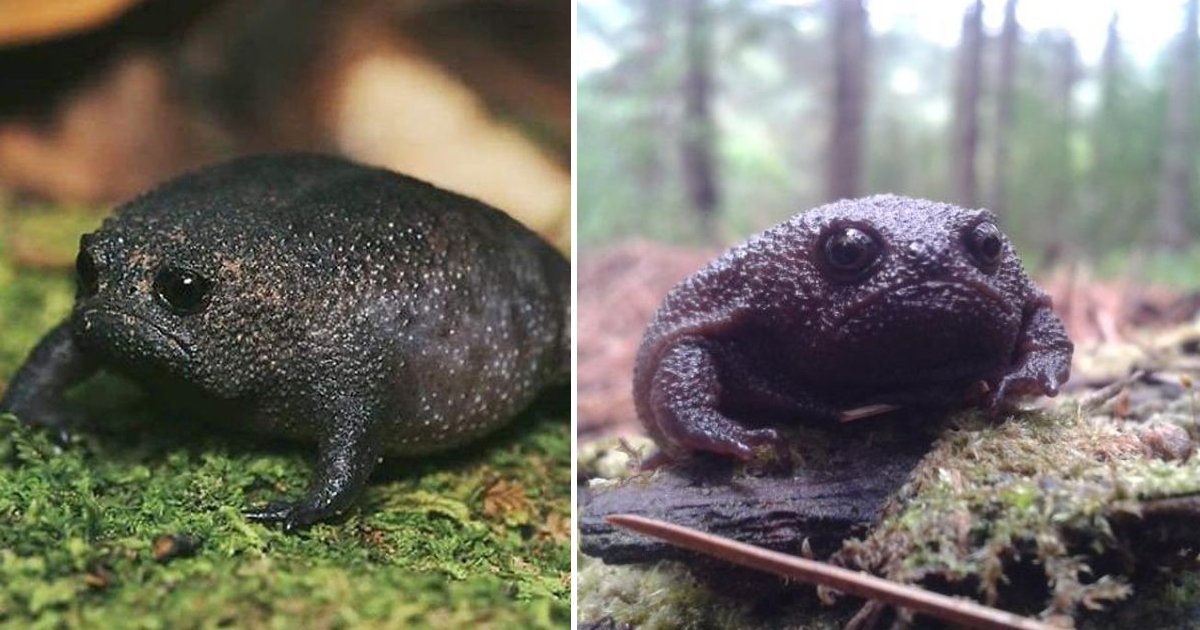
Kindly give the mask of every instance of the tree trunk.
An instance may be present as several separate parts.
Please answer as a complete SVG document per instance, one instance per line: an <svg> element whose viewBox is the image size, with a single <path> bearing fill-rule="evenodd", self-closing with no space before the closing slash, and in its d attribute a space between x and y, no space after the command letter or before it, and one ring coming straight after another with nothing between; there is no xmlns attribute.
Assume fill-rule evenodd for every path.
<svg viewBox="0 0 1200 630"><path fill-rule="evenodd" d="M1110 19L1100 67L1100 94L1098 131L1093 133L1093 141L1095 148L1092 186L1096 189L1106 187L1104 179L1116 158L1119 146L1111 137L1116 130L1110 128L1119 115L1121 94L1119 86L1122 53L1120 36L1118 29L1118 15L1114 12ZM1113 207L1116 200L1101 198L1097 200L1098 205L1106 211Z"/></svg>
<svg viewBox="0 0 1200 630"><path fill-rule="evenodd" d="M1013 121L1013 112L1015 100L1015 82L1020 28L1016 18L1016 11L1018 0L1008 0L1005 7L1005 17L1000 42L1000 62L996 96L997 106L995 151L993 169L994 185L991 209L999 215L1003 215L1007 207L1007 184L1010 151L1009 142Z"/></svg>
<svg viewBox="0 0 1200 630"><path fill-rule="evenodd" d="M672 122L668 113L663 110L664 99L660 98L663 90L657 71L661 65L664 51L667 45L671 5L660 2L648 2L643 6L639 34L639 43L633 54L635 59L630 71L635 73L636 91L652 97L638 100L640 111L634 116L633 127L641 139L632 158L635 182L640 198L647 208L661 208L664 201L663 183L667 180L667 165L670 146L663 141L663 132Z"/></svg>
<svg viewBox="0 0 1200 630"><path fill-rule="evenodd" d="M1079 74L1078 54L1076 44L1070 36L1066 35L1060 43L1059 52L1058 81L1057 79L1058 95L1059 117L1062 127L1065 141L1070 132L1074 119L1073 93Z"/></svg>
<svg viewBox="0 0 1200 630"><path fill-rule="evenodd" d="M829 148L828 199L833 200L858 196L861 178L863 133L866 81L867 15L861 0L832 0L833 8L834 93L833 98L833 122Z"/></svg>
<svg viewBox="0 0 1200 630"><path fill-rule="evenodd" d="M1055 82L1058 110L1058 146L1055 152L1060 162L1056 171L1059 175L1053 183L1045 228L1047 240L1045 247L1043 263L1048 266L1054 264L1062 253L1063 243L1070 239L1063 238L1070 227L1069 222L1075 218L1075 175L1070 144L1074 121L1073 95L1079 74L1078 52L1074 39L1064 32L1063 39L1059 43L1057 72Z"/></svg>
<svg viewBox="0 0 1200 630"><path fill-rule="evenodd" d="M1157 242L1163 247L1178 250L1192 243L1187 218L1193 203L1192 194L1192 175L1195 159L1193 144L1196 132L1194 118L1197 65L1200 54L1200 36L1197 32L1200 0L1189 0L1186 6L1184 29L1177 42L1169 97L1166 141L1164 147L1164 166L1160 185L1159 204L1156 224Z"/></svg>
<svg viewBox="0 0 1200 630"><path fill-rule="evenodd" d="M978 110L982 76L983 35L982 30L982 0L976 0L964 15L958 63L956 86L953 147L953 174L952 189L958 204L968 207L975 207L977 203L976 157L979 133Z"/></svg>
<svg viewBox="0 0 1200 630"><path fill-rule="evenodd" d="M719 205L719 195L714 150L716 132L711 110L712 90L712 37L707 0L688 0L685 8L686 44L686 69L682 87L685 107L683 124L682 153L683 178L690 204L697 213L702 237L711 242L715 240L715 221Z"/></svg>
<svg viewBox="0 0 1200 630"><path fill-rule="evenodd" d="M1107 113L1112 112L1116 107L1119 96L1117 87L1122 53L1120 36L1118 29L1118 15L1114 12L1110 18L1107 32L1106 41L1101 60L1101 111Z"/></svg>

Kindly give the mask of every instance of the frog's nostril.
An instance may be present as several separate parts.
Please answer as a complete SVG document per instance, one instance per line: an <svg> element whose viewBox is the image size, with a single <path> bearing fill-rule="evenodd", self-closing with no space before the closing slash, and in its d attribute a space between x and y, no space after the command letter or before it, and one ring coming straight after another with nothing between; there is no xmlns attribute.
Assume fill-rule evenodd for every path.
<svg viewBox="0 0 1200 630"><path fill-rule="evenodd" d="M915 240L909 243L908 248L913 258L918 261L926 264L940 262L944 257L942 252L934 245L924 240Z"/></svg>
<svg viewBox="0 0 1200 630"><path fill-rule="evenodd" d="M909 264L923 274L932 275L938 275L946 272L952 267L950 250L943 245L925 240L914 240L907 245Z"/></svg>
<svg viewBox="0 0 1200 630"><path fill-rule="evenodd" d="M913 255L919 257L924 257L929 253L930 249L928 245L924 240L919 239L910 242L908 248Z"/></svg>

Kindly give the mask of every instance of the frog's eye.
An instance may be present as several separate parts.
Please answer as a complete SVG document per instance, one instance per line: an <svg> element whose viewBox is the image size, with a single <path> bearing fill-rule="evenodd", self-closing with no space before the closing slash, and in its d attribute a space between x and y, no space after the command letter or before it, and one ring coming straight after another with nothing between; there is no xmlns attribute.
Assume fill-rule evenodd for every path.
<svg viewBox="0 0 1200 630"><path fill-rule="evenodd" d="M856 276L871 268L878 258L881 251L880 243L877 237L861 229L847 226L835 230L825 238L823 248L824 258L829 267L840 276Z"/></svg>
<svg viewBox="0 0 1200 630"><path fill-rule="evenodd" d="M207 303L207 298L213 283L198 273L188 269L176 267L166 267L158 272L154 281L154 291L159 300L176 313L182 315L194 314L202 310Z"/></svg>
<svg viewBox="0 0 1200 630"><path fill-rule="evenodd" d="M985 221L967 231L965 240L966 248L978 266L985 271L992 271L997 268L1004 252L1004 236L995 224Z"/></svg>
<svg viewBox="0 0 1200 630"><path fill-rule="evenodd" d="M97 293L99 288L99 273L92 255L85 249L81 249L78 254L75 262L76 274L76 296L79 298L91 297Z"/></svg>

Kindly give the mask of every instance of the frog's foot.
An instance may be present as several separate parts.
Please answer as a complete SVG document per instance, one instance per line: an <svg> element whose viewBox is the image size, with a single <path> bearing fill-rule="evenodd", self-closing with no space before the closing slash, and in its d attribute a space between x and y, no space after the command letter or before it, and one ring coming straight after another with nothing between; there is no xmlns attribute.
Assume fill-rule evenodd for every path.
<svg viewBox="0 0 1200 630"><path fill-rule="evenodd" d="M698 451L733 457L743 461L754 459L759 448L770 447L778 456L785 457L788 451L786 443L774 429L751 429L721 412L720 395L722 389L718 364L710 350L702 341L686 340L666 351L651 383L650 404L652 416L647 425L661 446L672 456L682 456Z"/></svg>
<svg viewBox="0 0 1200 630"><path fill-rule="evenodd" d="M83 421L83 415L77 411L52 404L9 409L0 407L0 413L12 413L24 425L41 429L47 431L52 441L60 447L66 447L71 440L74 428L80 425Z"/></svg>
<svg viewBox="0 0 1200 630"><path fill-rule="evenodd" d="M50 438L57 446L65 448L71 441L74 435L73 431L82 421L82 415L73 411L61 411L51 416L47 416L47 421L37 424L49 433Z"/></svg>
<svg viewBox="0 0 1200 630"><path fill-rule="evenodd" d="M1012 400L1021 397L1043 395L1052 397L1057 394L1062 383L1065 379L1063 375L1046 370L1034 372L1019 372L1005 375L985 394L984 407L992 413L998 413Z"/></svg>
<svg viewBox="0 0 1200 630"><path fill-rule="evenodd" d="M296 502L273 501L260 508L246 511L244 515L247 519L267 524L280 524L286 533L305 528L318 522L336 517L350 508L363 489L372 466L357 462L349 462L338 454L344 454L323 449L313 481L307 494Z"/></svg>
<svg viewBox="0 0 1200 630"><path fill-rule="evenodd" d="M269 525L279 524L286 533L306 528L320 521L328 519L338 515L340 511L314 505L307 501L303 500L298 502L272 501L259 508L246 510L242 515L249 520Z"/></svg>
<svg viewBox="0 0 1200 630"><path fill-rule="evenodd" d="M785 458L788 451L786 440L773 428L749 429L715 411L709 410L694 410L684 421L673 424L669 429L664 428L665 436L673 448L688 452L702 451L736 458L743 461L753 460L762 449L769 449L778 457Z"/></svg>
<svg viewBox="0 0 1200 630"><path fill-rule="evenodd" d="M71 324L68 319L52 329L37 345L9 383L0 400L0 413L12 413L25 425L45 428L61 446L70 440L70 429L81 424L81 414L65 406L62 401L64 392L92 374L97 369L92 360L85 356L75 342L71 329Z"/></svg>
<svg viewBox="0 0 1200 630"><path fill-rule="evenodd" d="M343 417L334 421L333 425L344 429L330 432L319 443L319 454L314 476L306 496L295 503L271 502L262 508L245 512L246 518L263 523L280 523L285 531L293 531L336 516L346 511L365 488L367 479L379 460L377 456L377 441L366 438L369 421ZM361 410L363 405L346 405L350 409Z"/></svg>

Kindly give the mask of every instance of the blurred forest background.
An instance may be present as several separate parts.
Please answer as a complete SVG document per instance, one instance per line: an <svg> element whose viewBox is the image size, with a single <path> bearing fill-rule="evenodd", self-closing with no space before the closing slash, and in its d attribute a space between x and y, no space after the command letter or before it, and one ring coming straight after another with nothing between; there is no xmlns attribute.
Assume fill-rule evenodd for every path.
<svg viewBox="0 0 1200 630"><path fill-rule="evenodd" d="M1200 51L1196 0L943 0L916 2L897 0L586 0L579 5L575 59L578 75L579 368L579 417L582 438L639 432L629 393L629 377L643 328L669 288L713 258L721 249L802 211L834 199L890 192L992 208L1054 303L1077 345L1076 384L1096 379L1114 364L1087 359L1091 352L1136 356L1137 330L1193 322L1200 311Z"/></svg>
<svg viewBox="0 0 1200 630"><path fill-rule="evenodd" d="M912 2L893 0L683 0L584 0L579 8L579 239L585 248L635 235L684 244L727 244L828 200L888 191L995 209L1029 265L1043 269L1062 259L1088 259L1111 271L1127 269L1131 253L1155 251L1137 266L1168 281L1200 284L1200 257L1193 248L1200 230L1200 163L1197 159L1200 61L1196 0L1042 2L1013 0Z"/></svg>

